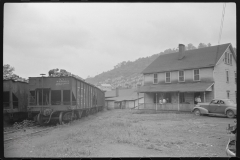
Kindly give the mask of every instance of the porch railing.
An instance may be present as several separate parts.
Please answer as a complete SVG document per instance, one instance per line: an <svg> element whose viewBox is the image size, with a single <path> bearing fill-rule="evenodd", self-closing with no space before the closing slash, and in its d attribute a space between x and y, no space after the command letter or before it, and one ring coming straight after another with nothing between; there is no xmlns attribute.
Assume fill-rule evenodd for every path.
<svg viewBox="0 0 240 160"><path fill-rule="evenodd" d="M192 104L186 104L188 103L183 104L179 104L179 105L175 103L171 103L161 104L157 103L159 104L151 103L140 103L139 105L131 109L142 109L153 110L162 111L160 110L165 111L191 111L191 109L195 106Z"/></svg>

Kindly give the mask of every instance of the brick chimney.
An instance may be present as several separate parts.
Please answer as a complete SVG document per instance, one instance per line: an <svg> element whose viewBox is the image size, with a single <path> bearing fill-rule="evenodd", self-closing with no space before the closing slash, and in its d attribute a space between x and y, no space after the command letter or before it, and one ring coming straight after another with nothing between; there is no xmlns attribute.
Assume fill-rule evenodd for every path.
<svg viewBox="0 0 240 160"><path fill-rule="evenodd" d="M185 54L184 55L185 51L185 45L181 44L179 44L179 51L178 60L180 60L184 58Z"/></svg>

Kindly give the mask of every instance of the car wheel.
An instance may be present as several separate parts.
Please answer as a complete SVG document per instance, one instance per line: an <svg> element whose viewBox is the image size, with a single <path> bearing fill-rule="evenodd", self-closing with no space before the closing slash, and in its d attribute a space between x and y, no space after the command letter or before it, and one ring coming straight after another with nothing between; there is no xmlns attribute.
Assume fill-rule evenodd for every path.
<svg viewBox="0 0 240 160"><path fill-rule="evenodd" d="M196 116L200 116L201 114L200 110L199 109L195 109L194 112L194 113Z"/></svg>
<svg viewBox="0 0 240 160"><path fill-rule="evenodd" d="M235 116L232 110L228 110L226 114L228 118L233 118Z"/></svg>

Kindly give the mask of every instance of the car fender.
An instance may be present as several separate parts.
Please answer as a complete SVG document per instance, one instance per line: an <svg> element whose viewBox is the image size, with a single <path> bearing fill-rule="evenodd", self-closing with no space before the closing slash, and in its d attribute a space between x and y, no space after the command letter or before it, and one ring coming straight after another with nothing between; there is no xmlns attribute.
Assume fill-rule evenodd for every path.
<svg viewBox="0 0 240 160"><path fill-rule="evenodd" d="M200 107L195 107L192 109L192 113L195 109L199 109L202 115L203 114L208 114L209 113L207 109Z"/></svg>
<svg viewBox="0 0 240 160"><path fill-rule="evenodd" d="M237 115L236 110L236 108L228 107L225 109L225 115L229 109L230 110L234 112L234 115Z"/></svg>

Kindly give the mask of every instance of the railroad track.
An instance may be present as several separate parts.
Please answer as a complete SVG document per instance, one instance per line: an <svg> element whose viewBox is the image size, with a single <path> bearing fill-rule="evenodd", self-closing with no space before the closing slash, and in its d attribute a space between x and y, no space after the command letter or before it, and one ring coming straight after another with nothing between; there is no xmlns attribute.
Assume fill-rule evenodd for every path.
<svg viewBox="0 0 240 160"><path fill-rule="evenodd" d="M34 126L28 127L17 129L10 131L6 131L5 130L4 135L7 134L13 133L21 130L33 128L39 127L41 125L36 125Z"/></svg>
<svg viewBox="0 0 240 160"><path fill-rule="evenodd" d="M4 138L4 143L10 142L10 141L24 137L30 135L32 135L42 132L49 130L50 130L57 127L58 126L52 126L42 129L40 129L33 131L29 133L24 134L19 136L14 136L6 138ZM12 131L11 133L7 133L9 134L13 133ZM35 127L37 127L36 125Z"/></svg>

